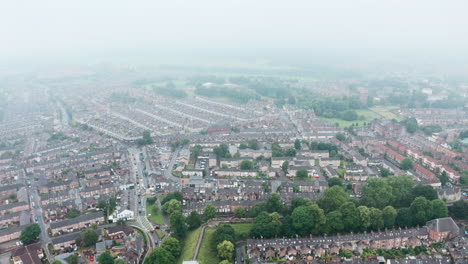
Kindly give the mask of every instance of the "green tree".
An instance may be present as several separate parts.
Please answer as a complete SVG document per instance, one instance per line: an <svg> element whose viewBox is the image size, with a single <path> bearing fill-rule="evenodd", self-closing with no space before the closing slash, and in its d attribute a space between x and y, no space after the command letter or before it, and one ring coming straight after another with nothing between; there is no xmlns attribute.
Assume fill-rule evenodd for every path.
<svg viewBox="0 0 468 264"><path fill-rule="evenodd" d="M254 139L250 140L247 143L249 148L255 150L259 150L259 144L258 140Z"/></svg>
<svg viewBox="0 0 468 264"><path fill-rule="evenodd" d="M70 264L78 264L78 255L74 254L72 254L67 257L67 262Z"/></svg>
<svg viewBox="0 0 468 264"><path fill-rule="evenodd" d="M411 159L410 158L406 158L402 160L400 164L401 169L406 170L412 169L413 167L413 163Z"/></svg>
<svg viewBox="0 0 468 264"><path fill-rule="evenodd" d="M235 242L235 239L236 237L234 228L230 225L222 224L217 227L215 232L214 235L215 240L215 244L219 244L223 242L224 241L229 241L233 243Z"/></svg>
<svg viewBox="0 0 468 264"><path fill-rule="evenodd" d="M442 186L446 186L449 181L449 177L447 175L446 171L443 171L440 176L439 179L441 182Z"/></svg>
<svg viewBox="0 0 468 264"><path fill-rule="evenodd" d="M333 177L328 179L328 183L329 187L336 186L338 186L343 187L343 183L344 183L343 179L342 179L338 177Z"/></svg>
<svg viewBox="0 0 468 264"><path fill-rule="evenodd" d="M312 233L317 234L320 228L325 224L326 220L325 216L324 211L315 204L312 204L304 206L300 206L294 209L291 215L292 223L295 233L301 236L305 236Z"/></svg>
<svg viewBox="0 0 468 264"><path fill-rule="evenodd" d="M220 264L231 264L231 262L227 260L222 260L222 261L218 263Z"/></svg>
<svg viewBox="0 0 468 264"><path fill-rule="evenodd" d="M337 133L336 135L336 139L337 139L342 142L345 142L346 140L346 136L342 133Z"/></svg>
<svg viewBox="0 0 468 264"><path fill-rule="evenodd" d="M176 263L176 260L172 254L165 249L163 248L155 248L146 259L145 258L144 264L171 264Z"/></svg>
<svg viewBox="0 0 468 264"><path fill-rule="evenodd" d="M340 211L336 210L332 211L326 215L326 218L325 233L329 234L333 234L344 231L345 225L344 227L343 217Z"/></svg>
<svg viewBox="0 0 468 264"><path fill-rule="evenodd" d="M340 206L348 201L348 195L342 187L338 186L334 186L327 189L322 197L317 200L317 204L326 212L330 212L338 209Z"/></svg>
<svg viewBox="0 0 468 264"><path fill-rule="evenodd" d="M289 167L289 163L288 161L284 161L281 167L281 168L283 171L283 172L287 173Z"/></svg>
<svg viewBox="0 0 468 264"><path fill-rule="evenodd" d="M225 260L231 260L233 257L234 250L234 246L232 242L228 241L223 241L223 242L217 245L217 249L218 255L219 258Z"/></svg>
<svg viewBox="0 0 468 264"><path fill-rule="evenodd" d="M163 212L170 216L171 215L176 212L182 212L182 203L179 201L175 199L173 199L166 203L162 206Z"/></svg>
<svg viewBox="0 0 468 264"><path fill-rule="evenodd" d="M390 171L387 169L382 167L381 169L380 167L380 176L382 177L386 177L390 176Z"/></svg>
<svg viewBox="0 0 468 264"><path fill-rule="evenodd" d="M252 170L253 168L253 162L249 160L243 160L240 165L240 169L243 170Z"/></svg>
<svg viewBox="0 0 468 264"><path fill-rule="evenodd" d="M80 211L78 209L74 208L70 209L70 210L67 215L67 218L75 218L79 216L80 215Z"/></svg>
<svg viewBox="0 0 468 264"><path fill-rule="evenodd" d="M279 219L279 214L277 212L269 214L263 210L256 218L251 230L251 235L254 237L259 238L257 237L271 238L276 236L280 233L281 229L281 222Z"/></svg>
<svg viewBox="0 0 468 264"><path fill-rule="evenodd" d="M240 206L234 209L234 216L237 218L245 218L246 216L246 212L244 207Z"/></svg>
<svg viewBox="0 0 468 264"><path fill-rule="evenodd" d="M414 197L417 197L421 196L431 201L437 199L438 197L437 191L431 186L429 185L417 185L413 188L412 193Z"/></svg>
<svg viewBox="0 0 468 264"><path fill-rule="evenodd" d="M62 262L58 260L55 260L51 263L54 264L62 264Z"/></svg>
<svg viewBox="0 0 468 264"><path fill-rule="evenodd" d="M371 211L368 207L364 206L358 206L357 209L359 213L361 231L363 231L368 230L372 223L371 218Z"/></svg>
<svg viewBox="0 0 468 264"><path fill-rule="evenodd" d="M432 209L433 213L432 217L433 219L438 218L443 218L448 216L448 209L446 204L444 201L437 199L431 201L432 205Z"/></svg>
<svg viewBox="0 0 468 264"><path fill-rule="evenodd" d="M189 230L193 230L201 226L202 220L200 215L197 211L193 211L187 216L186 220Z"/></svg>
<svg viewBox="0 0 468 264"><path fill-rule="evenodd" d="M301 148L301 143L299 139L296 139L294 143L294 147L296 150L300 150Z"/></svg>
<svg viewBox="0 0 468 264"><path fill-rule="evenodd" d="M364 184L362 191L362 203L370 207L382 208L389 204L393 200L392 191L392 187L388 184L386 180L382 178L373 178L368 180L367 184Z"/></svg>
<svg viewBox="0 0 468 264"><path fill-rule="evenodd" d="M180 238L184 238L186 234L187 230L186 220L185 218L180 211L175 211L170 217L170 230L174 233L176 237Z"/></svg>
<svg viewBox="0 0 468 264"><path fill-rule="evenodd" d="M406 130L408 133L412 133L416 132L419 127L416 119L414 118L410 118L406 119L401 122L404 127L405 125Z"/></svg>
<svg viewBox="0 0 468 264"><path fill-rule="evenodd" d="M375 230L379 230L383 228L384 226L384 222L383 215L381 210L377 208L370 208L371 226L372 229Z"/></svg>
<svg viewBox="0 0 468 264"><path fill-rule="evenodd" d="M272 212L283 212L284 208L284 206L281 200L280 194L274 193L270 195L269 196L266 202L266 210L271 213Z"/></svg>
<svg viewBox="0 0 468 264"><path fill-rule="evenodd" d="M432 211L432 203L424 197L417 197L412 203L410 207L411 214L413 223L415 225L423 226L427 221L431 219L433 214Z"/></svg>
<svg viewBox="0 0 468 264"><path fill-rule="evenodd" d="M173 256L177 259L180 256L181 252L181 248L180 241L177 239L173 237L167 237L167 238L163 240L161 247L169 252Z"/></svg>
<svg viewBox="0 0 468 264"><path fill-rule="evenodd" d="M300 169L296 171L296 177L301 178L299 179L304 179L308 178L308 171L305 169Z"/></svg>
<svg viewBox="0 0 468 264"><path fill-rule="evenodd" d="M116 259L114 263L115 264L127 264L124 260L120 259Z"/></svg>
<svg viewBox="0 0 468 264"><path fill-rule="evenodd" d="M97 257L97 262L100 264L114 264L114 258L107 252L103 252L105 253L100 254L98 258Z"/></svg>
<svg viewBox="0 0 468 264"><path fill-rule="evenodd" d="M400 176L391 176L386 179L392 190L392 198L393 198L391 203L396 207L409 207L414 198L412 189L414 185L414 181L411 177L406 175Z"/></svg>
<svg viewBox="0 0 468 264"><path fill-rule="evenodd" d="M411 210L408 208L401 208L398 212L396 220L397 225L400 227L408 227L412 226L413 221L412 218Z"/></svg>
<svg viewBox="0 0 468 264"><path fill-rule="evenodd" d="M392 228L395 224L396 219L397 215L397 212L394 207L390 206L386 206L382 211L384 222L384 226L387 228Z"/></svg>
<svg viewBox="0 0 468 264"><path fill-rule="evenodd" d="M203 214L204 220L205 221L207 221L211 219L216 218L217 214L217 209L210 203L209 203L205 206Z"/></svg>
<svg viewBox="0 0 468 264"><path fill-rule="evenodd" d="M30 244L36 241L37 241L38 238L41 232L41 230L38 224L37 223L33 223L26 227L21 233L19 239L23 244Z"/></svg>
<svg viewBox="0 0 468 264"><path fill-rule="evenodd" d="M96 244L99 238L99 235L95 230L91 229L85 229L81 234L82 241L85 247L90 247Z"/></svg>
<svg viewBox="0 0 468 264"><path fill-rule="evenodd" d="M178 191L174 191L167 194L161 202L161 205L163 205L168 202L172 200L173 199L177 200L181 202L182 202L183 198L183 197L182 193Z"/></svg>
<svg viewBox="0 0 468 264"><path fill-rule="evenodd" d="M352 231L357 231L360 224L359 213L354 203L352 202L346 202L340 206L339 210L342 215L343 219L342 219L344 226L344 230L349 232Z"/></svg>
<svg viewBox="0 0 468 264"><path fill-rule="evenodd" d="M461 219L468 219L468 202L463 200L459 200L459 201L454 202L453 206L451 206L450 211L451 215Z"/></svg>
<svg viewBox="0 0 468 264"><path fill-rule="evenodd" d="M287 157L292 157L296 156L296 149L292 148L289 148L285 150L284 155Z"/></svg>

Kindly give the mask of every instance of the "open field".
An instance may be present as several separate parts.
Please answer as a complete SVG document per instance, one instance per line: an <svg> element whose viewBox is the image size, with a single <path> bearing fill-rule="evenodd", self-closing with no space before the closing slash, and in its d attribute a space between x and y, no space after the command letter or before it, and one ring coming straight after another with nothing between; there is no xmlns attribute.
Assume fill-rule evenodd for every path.
<svg viewBox="0 0 468 264"><path fill-rule="evenodd" d="M370 108L370 110L376 113L385 118L392 119L396 119L397 121L401 121L402 119L402 117L394 113L394 111L398 110L400 108L397 106L378 106L380 107L376 107Z"/></svg>
<svg viewBox="0 0 468 264"><path fill-rule="evenodd" d="M180 264L185 260L190 260L192 257L197 241L201 228L198 228L192 231L189 231L183 243L182 249L182 253L177 262L179 264Z"/></svg>
<svg viewBox="0 0 468 264"><path fill-rule="evenodd" d="M146 203L146 211L149 219L154 223L160 225L164 225L164 220L163 216L161 212L156 206L155 204L151 205L148 203Z"/></svg>
<svg viewBox="0 0 468 264"><path fill-rule="evenodd" d="M236 235L243 233L249 234L251 229L252 229L253 224L251 223L246 223L242 224L231 224L231 225L234 229L236 233Z"/></svg>
<svg viewBox="0 0 468 264"><path fill-rule="evenodd" d="M362 127L364 126L364 122L367 124L375 119L378 119L383 118L383 115L373 110L369 109L359 109L361 110L356 110L357 113L360 118L359 120L352 121L348 121L337 118L326 118L320 117L321 120L324 120L333 123L338 123L339 127L342 128L353 126L351 125L354 124L358 123L358 127ZM388 116L391 114L395 116L393 113L389 112L391 110L381 110L380 108L380 111Z"/></svg>
<svg viewBox="0 0 468 264"><path fill-rule="evenodd" d="M206 264L219 263L220 261L217 255L217 254L214 243L214 234L216 230L215 228L211 228L207 227L206 229L205 227L205 232L203 238L197 258L200 264Z"/></svg>

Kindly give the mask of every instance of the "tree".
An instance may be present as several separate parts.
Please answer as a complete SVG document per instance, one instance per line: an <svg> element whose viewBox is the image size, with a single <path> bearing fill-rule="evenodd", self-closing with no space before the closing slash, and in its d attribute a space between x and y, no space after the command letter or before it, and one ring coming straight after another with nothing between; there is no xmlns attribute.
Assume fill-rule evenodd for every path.
<svg viewBox="0 0 468 264"><path fill-rule="evenodd" d="M248 140L248 142L247 143L249 148L255 150L259 150L259 143L257 139L251 139L253 140Z"/></svg>
<svg viewBox="0 0 468 264"><path fill-rule="evenodd" d="M231 262L227 260L222 260L222 261L218 263L220 264L231 264Z"/></svg>
<svg viewBox="0 0 468 264"><path fill-rule="evenodd" d="M246 212L244 207L240 206L234 209L234 216L237 218L245 218L246 216Z"/></svg>
<svg viewBox="0 0 468 264"><path fill-rule="evenodd" d="M201 226L202 220L200 215L197 211L193 211L187 216L186 220L189 230L193 230Z"/></svg>
<svg viewBox="0 0 468 264"><path fill-rule="evenodd" d="M214 236L215 240L215 244L219 244L223 242L224 241L229 241L233 243L235 242L235 232L234 228L231 225L223 224L219 226L218 227L215 232Z"/></svg>
<svg viewBox="0 0 468 264"><path fill-rule="evenodd" d="M446 186L446 185L449 181L449 177L447 175L446 171L443 171L440 176L439 179L441 182L442 186Z"/></svg>
<svg viewBox="0 0 468 264"><path fill-rule="evenodd" d="M287 173L287 171L289 167L289 163L288 161L284 161L281 167L281 168L283 171L283 172Z"/></svg>
<svg viewBox="0 0 468 264"><path fill-rule="evenodd" d="M345 111L342 115L341 119L348 121L353 121L358 119L358 115L356 111L352 110L347 110L349 111Z"/></svg>
<svg viewBox="0 0 468 264"><path fill-rule="evenodd" d="M284 206L281 200L280 194L274 193L270 195L269 196L266 202L266 210L269 212L281 212L284 210Z"/></svg>
<svg viewBox="0 0 468 264"><path fill-rule="evenodd" d="M336 139L337 139L342 142L345 142L346 140L346 136L342 133L337 133L336 135Z"/></svg>
<svg viewBox="0 0 468 264"><path fill-rule="evenodd" d="M339 208L340 206L348 201L348 195L342 187L338 186L334 186L327 189L322 197L317 200L317 204L326 212L330 212L335 210Z"/></svg>
<svg viewBox="0 0 468 264"><path fill-rule="evenodd" d="M23 230L21 232L19 239L23 244L30 244L36 241L38 238L41 232L41 230L38 224L37 223L33 223L28 226Z"/></svg>
<svg viewBox="0 0 468 264"><path fill-rule="evenodd" d="M325 224L326 220L325 216L324 211L315 204L311 204L304 206L300 206L294 209L291 215L292 222L292 226L294 229L295 233L301 236L305 236L312 233L317 234L319 229Z"/></svg>
<svg viewBox="0 0 468 264"><path fill-rule="evenodd" d="M85 229L81 234L82 241L85 247L90 247L94 245L95 245L99 238L99 235L95 230L91 229Z"/></svg>
<svg viewBox="0 0 468 264"><path fill-rule="evenodd" d="M179 201L175 199L173 199L163 205L162 208L165 213L170 216L171 215L176 212L182 212L182 203Z"/></svg>
<svg viewBox="0 0 468 264"><path fill-rule="evenodd" d="M448 216L448 209L446 204L444 201L437 199L431 201L432 205L432 211L433 213L432 218L434 219L439 218L443 218Z"/></svg>
<svg viewBox="0 0 468 264"><path fill-rule="evenodd" d="M414 197L418 197L420 196L424 197L428 200L434 200L438 198L438 196L437 192L432 186L428 185L417 185L413 188L412 192Z"/></svg>
<svg viewBox="0 0 468 264"><path fill-rule="evenodd" d="M253 169L253 162L249 160L243 160L240 165L240 169L243 170L249 170Z"/></svg>
<svg viewBox="0 0 468 264"><path fill-rule="evenodd" d="M343 179L342 179L338 177L332 177L334 178L329 178L328 181L329 187L336 186L338 186L342 187L343 185Z"/></svg>
<svg viewBox="0 0 468 264"><path fill-rule="evenodd" d="M294 143L294 147L296 150L300 150L301 148L301 143L299 139L296 139Z"/></svg>
<svg viewBox="0 0 468 264"><path fill-rule="evenodd" d="M326 215L326 218L325 233L330 234L335 234L335 233L343 231L344 229L343 217L340 211L336 210L332 211Z"/></svg>
<svg viewBox="0 0 468 264"><path fill-rule="evenodd" d="M217 209L210 203L209 203L205 206L203 214L204 220L205 221L207 221L211 219L216 218L217 214Z"/></svg>
<svg viewBox="0 0 468 264"><path fill-rule="evenodd" d="M358 206L357 209L359 213L359 216L361 224L360 227L361 227L361 231L366 231L371 225L371 212L369 208L365 206Z"/></svg>
<svg viewBox="0 0 468 264"><path fill-rule="evenodd" d="M97 257L97 262L100 264L114 264L114 258L107 252L103 252L105 253L100 254L98 258Z"/></svg>
<svg viewBox="0 0 468 264"><path fill-rule="evenodd" d="M382 211L384 222L384 226L387 228L392 228L394 225L396 220L397 214L397 212L394 207L390 206L386 206Z"/></svg>
<svg viewBox="0 0 468 264"><path fill-rule="evenodd" d="M384 222L383 215L381 210L377 208L370 208L371 226L372 229L375 230L379 230L383 228L384 226Z"/></svg>
<svg viewBox="0 0 468 264"><path fill-rule="evenodd" d="M402 125L404 125L408 133L412 133L416 132L419 127L418 126L417 120L414 118L409 118L402 121L401 120Z"/></svg>
<svg viewBox="0 0 468 264"><path fill-rule="evenodd" d="M400 164L401 169L406 170L412 169L413 167L413 163L411 159L410 158L406 158L402 160Z"/></svg>
<svg viewBox="0 0 468 264"><path fill-rule="evenodd" d="M292 148L288 148L287 150L286 148L285 155L287 157L292 157L296 156L296 149Z"/></svg>
<svg viewBox="0 0 468 264"><path fill-rule="evenodd" d="M141 138L137 140L137 144L141 146L146 145L153 144L153 141L151 137L151 131L147 130L144 130L142 138Z"/></svg>
<svg viewBox="0 0 468 264"><path fill-rule="evenodd" d="M67 218L75 218L79 216L80 215L80 211L78 209L74 208L70 209L70 210L67 215Z"/></svg>
<svg viewBox="0 0 468 264"><path fill-rule="evenodd" d="M412 221L413 223L411 212L409 208L403 208L399 210L397 215L396 222L399 227L408 227L412 226Z"/></svg>
<svg viewBox="0 0 468 264"><path fill-rule="evenodd" d="M256 218L251 230L251 235L254 237L259 238L257 237L271 238L276 236L280 233L281 229L281 222L279 219L279 214L277 212L269 214L263 210Z"/></svg>
<svg viewBox="0 0 468 264"><path fill-rule="evenodd" d="M78 255L74 254L72 254L67 257L67 262L70 264L78 264Z"/></svg>
<svg viewBox="0 0 468 264"><path fill-rule="evenodd" d="M460 200L455 202L454 203L452 207L451 205L450 211L451 215L461 219L468 219L468 201Z"/></svg>
<svg viewBox="0 0 468 264"><path fill-rule="evenodd" d="M180 256L181 252L181 248L180 241L177 239L173 237L167 237L167 238L163 240L161 247L169 252L173 256L177 259Z"/></svg>
<svg viewBox="0 0 468 264"><path fill-rule="evenodd" d="M339 210L342 215L342 219L344 227L344 230L349 232L352 231L357 231L360 224L359 213L354 203L352 202L346 202L340 206Z"/></svg>
<svg viewBox="0 0 468 264"><path fill-rule="evenodd" d="M390 171L387 169L382 167L381 169L380 167L380 173L381 177L388 177L390 175Z"/></svg>
<svg viewBox="0 0 468 264"><path fill-rule="evenodd" d="M176 237L180 238L184 238L186 234L187 230L186 221L185 222L185 217L183 216L181 211L175 211L170 217L170 230L174 233Z"/></svg>
<svg viewBox="0 0 468 264"><path fill-rule="evenodd" d="M367 184L364 184L362 191L362 203L370 207L382 208L389 204L393 198L392 193L392 186L388 185L386 180L382 178L373 178L368 180Z"/></svg>
<svg viewBox="0 0 468 264"><path fill-rule="evenodd" d="M114 263L115 264L127 264L124 260L120 259L116 259Z"/></svg>
<svg viewBox="0 0 468 264"><path fill-rule="evenodd" d="M412 203L410 207L411 214L413 223L415 225L423 226L427 221L431 219L433 214L432 211L432 203L424 197L417 197Z"/></svg>
<svg viewBox="0 0 468 264"><path fill-rule="evenodd" d="M234 246L232 242L228 241L223 241L223 242L217 245L217 249L218 255L219 258L225 260L231 260L233 257L234 250Z"/></svg>
<svg viewBox="0 0 468 264"><path fill-rule="evenodd" d="M62 264L62 262L58 260L55 260L51 263L54 264Z"/></svg>
<svg viewBox="0 0 468 264"><path fill-rule="evenodd" d="M172 254L165 249L163 248L155 248L147 258L145 259L144 264L171 264L176 263L176 260Z"/></svg>
<svg viewBox="0 0 468 264"><path fill-rule="evenodd" d="M182 193L178 191L174 191L167 194L161 202L161 205L163 205L168 202L172 200L173 199L177 200L181 202L182 202L183 198L183 197Z"/></svg>
<svg viewBox="0 0 468 264"><path fill-rule="evenodd" d="M391 204L396 207L409 207L414 198L412 190L414 183L413 179L410 176L404 175L400 176L391 176L386 179L392 190L392 200Z"/></svg>
<svg viewBox="0 0 468 264"><path fill-rule="evenodd" d="M299 179L304 179L308 178L308 171L305 169L300 169L296 171L296 177L301 178Z"/></svg>

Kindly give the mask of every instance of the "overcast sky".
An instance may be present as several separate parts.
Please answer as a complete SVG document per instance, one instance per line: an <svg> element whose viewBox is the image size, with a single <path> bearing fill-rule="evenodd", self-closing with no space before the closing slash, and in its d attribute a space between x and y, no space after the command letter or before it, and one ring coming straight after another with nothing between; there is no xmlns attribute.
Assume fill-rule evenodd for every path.
<svg viewBox="0 0 468 264"><path fill-rule="evenodd" d="M412 55L456 58L461 57L468 58L468 0L453 1L449 0L432 1L428 0L358 0L286 1L264 0L189 0L183 1L173 0L159 1L79 0L75 1L53 0L27 1L17 0L5 1L0 2L0 58L39 58L44 56L57 57L78 56L88 54L117 54L121 53L160 54L211 52L221 54L235 54L278 53L284 56L290 53L319 54L397 54L401 56Z"/></svg>

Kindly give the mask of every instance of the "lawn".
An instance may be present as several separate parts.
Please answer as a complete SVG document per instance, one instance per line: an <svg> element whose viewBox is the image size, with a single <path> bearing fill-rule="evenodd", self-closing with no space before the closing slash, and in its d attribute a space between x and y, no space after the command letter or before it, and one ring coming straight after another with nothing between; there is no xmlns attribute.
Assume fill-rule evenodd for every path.
<svg viewBox="0 0 468 264"><path fill-rule="evenodd" d="M198 228L192 231L189 231L186 237L183 242L182 253L177 263L180 264L185 260L191 260L197 241L201 228Z"/></svg>
<svg viewBox="0 0 468 264"><path fill-rule="evenodd" d="M339 128L343 128L352 126L352 124L354 124L358 123L358 127L362 127L364 126L364 122L367 124L377 118L377 119L382 117L377 114L377 113L370 110L363 109L361 110L356 110L357 113L359 117L363 117L363 119L361 120L348 121L337 118L326 118L320 117L321 120L327 121L333 123L338 123L339 127Z"/></svg>
<svg viewBox="0 0 468 264"><path fill-rule="evenodd" d="M394 113L400 108L397 106L378 106L380 107L376 107L370 108L370 110L376 113L385 118L390 119L396 119L397 121L401 121L402 119L402 117Z"/></svg>
<svg viewBox="0 0 468 264"><path fill-rule="evenodd" d="M160 209L159 211L159 207L158 209L155 204L150 205L149 203L146 203L146 212L148 216L149 219L154 223L160 225L164 225L164 219Z"/></svg>
<svg viewBox="0 0 468 264"><path fill-rule="evenodd" d="M205 227L205 232L203 238L197 258L200 264L208 264L219 263L220 261L217 255L216 248L215 250L215 245L213 245L215 228L211 228L207 227L206 229Z"/></svg>
<svg viewBox="0 0 468 264"><path fill-rule="evenodd" d="M231 224L236 233L236 235L243 233L249 234L251 229L252 229L253 224L251 223L244 223L240 224Z"/></svg>

